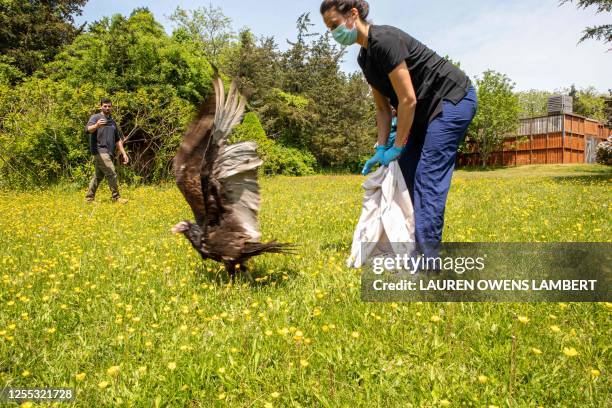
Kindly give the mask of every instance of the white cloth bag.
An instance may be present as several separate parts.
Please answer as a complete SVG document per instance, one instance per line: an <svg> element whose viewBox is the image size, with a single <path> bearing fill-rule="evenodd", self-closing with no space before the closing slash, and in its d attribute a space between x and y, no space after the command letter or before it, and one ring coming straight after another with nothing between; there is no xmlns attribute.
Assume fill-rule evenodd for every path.
<svg viewBox="0 0 612 408"><path fill-rule="evenodd" d="M393 161L387 166L380 166L362 185L365 191L362 207L362 212L353 236L351 254L346 262L348 267L360 268L371 259L379 255L392 256L396 254L410 254L416 245L414 236L415 224L412 202L400 167L397 161Z"/></svg>

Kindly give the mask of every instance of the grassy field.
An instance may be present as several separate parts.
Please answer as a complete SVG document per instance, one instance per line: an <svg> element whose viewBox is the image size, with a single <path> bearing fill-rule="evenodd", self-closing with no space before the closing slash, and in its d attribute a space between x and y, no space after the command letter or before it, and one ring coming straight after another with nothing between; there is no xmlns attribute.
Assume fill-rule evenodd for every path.
<svg viewBox="0 0 612 408"><path fill-rule="evenodd" d="M241 282L231 288L224 283L215 263L203 264L185 239L168 231L177 221L193 217L175 186L122 188L131 203L121 206L110 203L106 182L101 186L96 204L84 204L84 192L57 188L39 193L0 192L0 384L13 387L71 386L78 390L74 406L223 406L262 407L303 406L544 407L611 406L610 344L612 304L455 304L433 303L375 304L360 302L360 274L344 266L361 203L361 176L316 176L300 178L279 177L262 180L261 225L265 237L299 243L299 256L268 255L252 261L259 282L253 286ZM528 166L504 171L456 171L447 207L445 241L611 241L610 193L612 170L599 166Z"/></svg>

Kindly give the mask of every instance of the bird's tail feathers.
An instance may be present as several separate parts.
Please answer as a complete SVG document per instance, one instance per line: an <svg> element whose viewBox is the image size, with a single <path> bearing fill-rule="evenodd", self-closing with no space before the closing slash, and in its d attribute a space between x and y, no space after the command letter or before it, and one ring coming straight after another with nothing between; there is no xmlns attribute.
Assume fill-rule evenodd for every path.
<svg viewBox="0 0 612 408"><path fill-rule="evenodd" d="M259 255L265 253L275 253L290 254L294 254L297 247L294 243L283 243L273 240L265 243L246 243L242 251L242 254L251 257Z"/></svg>

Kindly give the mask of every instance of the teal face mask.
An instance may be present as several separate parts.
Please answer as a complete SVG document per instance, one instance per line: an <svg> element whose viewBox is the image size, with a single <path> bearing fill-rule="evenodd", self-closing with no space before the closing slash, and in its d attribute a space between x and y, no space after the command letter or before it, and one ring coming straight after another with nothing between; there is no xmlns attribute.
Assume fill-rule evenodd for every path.
<svg viewBox="0 0 612 408"><path fill-rule="evenodd" d="M358 36L358 32L356 26L352 29L348 29L344 23L332 31L333 37L339 44L347 46L354 44L357 40Z"/></svg>

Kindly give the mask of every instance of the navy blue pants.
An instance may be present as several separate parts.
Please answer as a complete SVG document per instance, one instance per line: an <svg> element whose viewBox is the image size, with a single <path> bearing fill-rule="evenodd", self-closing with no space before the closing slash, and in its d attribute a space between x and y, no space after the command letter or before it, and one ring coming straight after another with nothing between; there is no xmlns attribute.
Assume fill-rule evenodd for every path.
<svg viewBox="0 0 612 408"><path fill-rule="evenodd" d="M469 91L463 99L455 105L449 100L443 100L443 112L430 122L424 137L410 137L398 161L408 187L414 208L415 222L415 238L419 249L427 256L436 256L443 232L445 207L458 149L477 110L477 97L474 88L470 87Z"/></svg>

